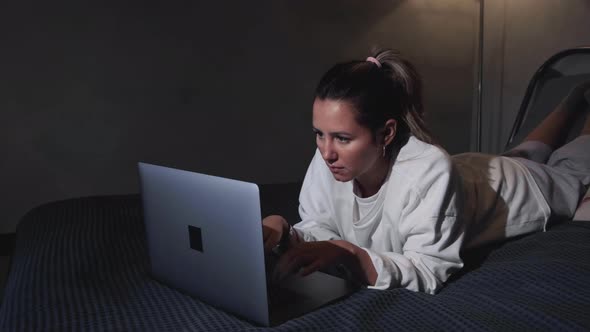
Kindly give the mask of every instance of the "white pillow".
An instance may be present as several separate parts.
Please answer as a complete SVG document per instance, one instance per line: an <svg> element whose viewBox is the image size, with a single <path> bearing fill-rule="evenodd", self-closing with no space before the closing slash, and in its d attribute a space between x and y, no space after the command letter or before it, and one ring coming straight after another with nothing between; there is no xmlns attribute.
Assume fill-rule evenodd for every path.
<svg viewBox="0 0 590 332"><path fill-rule="evenodd" d="M590 221L590 187L589 189L583 198L575 213L573 220L579 220Z"/></svg>

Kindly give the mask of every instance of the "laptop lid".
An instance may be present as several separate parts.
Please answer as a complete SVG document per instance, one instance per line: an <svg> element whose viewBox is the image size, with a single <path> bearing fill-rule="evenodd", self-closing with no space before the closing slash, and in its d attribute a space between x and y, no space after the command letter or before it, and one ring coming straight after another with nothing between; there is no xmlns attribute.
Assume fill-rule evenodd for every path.
<svg viewBox="0 0 590 332"><path fill-rule="evenodd" d="M269 326L269 321L259 191L256 184L202 174L139 162L145 225L152 275L163 282L197 297L203 301L263 325Z"/></svg>

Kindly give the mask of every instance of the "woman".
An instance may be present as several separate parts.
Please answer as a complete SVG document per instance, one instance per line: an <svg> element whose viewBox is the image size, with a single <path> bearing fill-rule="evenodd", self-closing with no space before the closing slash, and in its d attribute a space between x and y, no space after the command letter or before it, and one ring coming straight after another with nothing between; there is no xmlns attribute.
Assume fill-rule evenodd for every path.
<svg viewBox="0 0 590 332"><path fill-rule="evenodd" d="M526 142L504 157L470 153L451 157L433 142L422 120L421 82L412 65L393 51L381 51L364 61L355 61L336 65L325 74L317 87L313 107L313 129L316 135L317 149L306 174L300 195L300 222L291 228L283 217L275 215L263 219L265 249L270 250L280 243L289 245L289 249L281 258L275 270L279 278L298 271L302 275L333 266L342 266L356 279L372 288L381 289L403 287L411 290L436 293L452 273L464 266L460 255L463 249L522 234L543 230L551 215L573 215L577 202L590 181L590 160L572 158L571 153L590 146L590 121L585 125L583 136L551 154L559 125L572 122L570 109L577 108L582 103L585 86L572 92L550 118L534 131ZM572 194L556 198L551 189ZM548 165L539 164L548 160Z"/></svg>

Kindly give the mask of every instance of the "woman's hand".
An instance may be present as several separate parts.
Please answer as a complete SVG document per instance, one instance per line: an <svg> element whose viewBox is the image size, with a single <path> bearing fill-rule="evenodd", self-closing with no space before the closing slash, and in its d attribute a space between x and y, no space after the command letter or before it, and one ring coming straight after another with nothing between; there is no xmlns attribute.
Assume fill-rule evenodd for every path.
<svg viewBox="0 0 590 332"><path fill-rule="evenodd" d="M269 253L274 247L278 245L283 234L289 230L289 225L285 219L285 218L279 215L271 215L266 217L262 221L263 229L263 233L264 247L265 253Z"/></svg>
<svg viewBox="0 0 590 332"><path fill-rule="evenodd" d="M358 278L365 283L370 284L374 284L377 274L370 258L366 252L353 244L343 240L334 240L332 241L303 242L296 245L281 256L273 274L274 280L280 280L291 274L299 273L302 277L319 270L339 264L343 264Z"/></svg>

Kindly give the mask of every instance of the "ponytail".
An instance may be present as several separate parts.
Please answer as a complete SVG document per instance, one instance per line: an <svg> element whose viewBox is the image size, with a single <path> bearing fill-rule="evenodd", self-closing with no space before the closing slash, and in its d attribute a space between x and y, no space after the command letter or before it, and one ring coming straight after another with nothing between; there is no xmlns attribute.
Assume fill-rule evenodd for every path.
<svg viewBox="0 0 590 332"><path fill-rule="evenodd" d="M388 74L393 82L404 92L401 94L406 96L401 98L401 118L410 134L427 143L434 144L432 136L424 120L424 110L422 102L422 81L420 75L412 64L407 60L401 57L400 54L392 50L382 50L373 52L373 58L377 59L381 65L383 70Z"/></svg>

